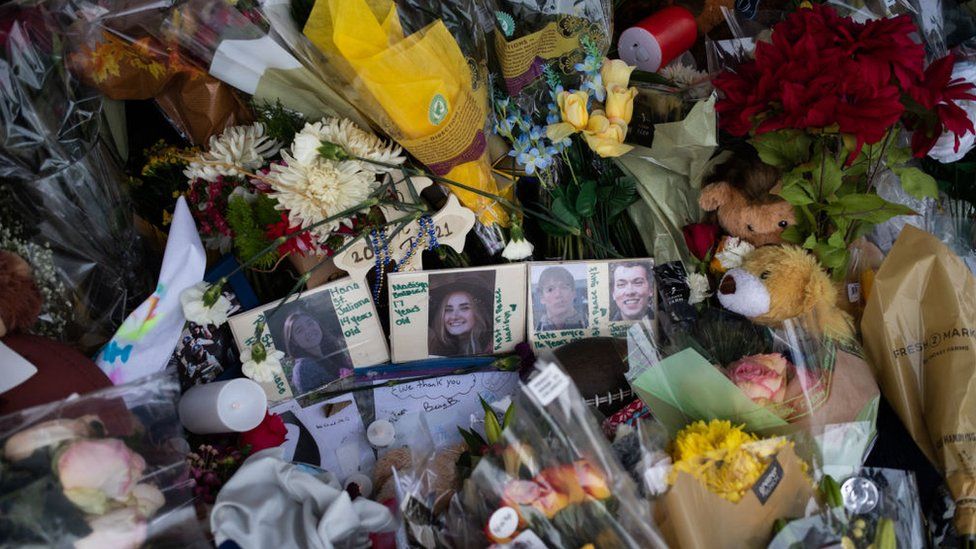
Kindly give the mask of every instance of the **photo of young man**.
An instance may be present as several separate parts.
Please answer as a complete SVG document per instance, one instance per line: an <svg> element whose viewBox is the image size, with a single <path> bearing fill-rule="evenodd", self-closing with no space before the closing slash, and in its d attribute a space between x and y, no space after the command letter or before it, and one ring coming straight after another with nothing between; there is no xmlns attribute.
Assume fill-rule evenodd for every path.
<svg viewBox="0 0 976 549"><path fill-rule="evenodd" d="M654 294L652 283L652 268L648 262L619 262L611 264L610 281L611 311L610 321L631 321L640 320L649 316L651 300Z"/></svg>
<svg viewBox="0 0 976 549"><path fill-rule="evenodd" d="M577 284L576 277L564 266L551 266L543 268L539 266L532 269L542 269L537 282L532 286L535 297L533 316L535 320L535 331L539 332L587 328L588 324L585 294L583 299L577 299ZM572 267L582 269L583 265L575 265ZM584 280L582 272L579 280Z"/></svg>

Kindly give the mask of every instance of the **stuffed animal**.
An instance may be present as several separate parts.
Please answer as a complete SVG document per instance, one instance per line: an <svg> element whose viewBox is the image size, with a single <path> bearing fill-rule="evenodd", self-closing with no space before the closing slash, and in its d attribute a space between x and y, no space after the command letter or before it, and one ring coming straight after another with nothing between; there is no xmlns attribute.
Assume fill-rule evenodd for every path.
<svg viewBox="0 0 976 549"><path fill-rule="evenodd" d="M37 369L36 373L25 381L0 395L0 415L65 398L73 393L83 393L110 386L111 382L90 359L74 349L51 339L25 333L36 322L43 300L40 291L36 285L29 264L19 256L9 251L0 251L0 342L25 359Z"/></svg>
<svg viewBox="0 0 976 549"><path fill-rule="evenodd" d="M42 296L34 281L30 266L26 261L19 256L9 251L0 251L0 337L13 332L31 327L37 319L41 309Z"/></svg>
<svg viewBox="0 0 976 549"><path fill-rule="evenodd" d="M780 171L762 162L754 150L744 148L736 151L730 158L718 166L702 188L698 204L706 211L716 211L719 225L730 235L746 241L755 246L782 243L781 233L796 222L793 206L775 194L779 189Z"/></svg>
<svg viewBox="0 0 976 549"><path fill-rule="evenodd" d="M839 340L849 340L854 335L851 316L837 307L838 291L826 272L822 269L816 258L800 247L789 245L760 247L745 257L740 268L729 270L722 279L718 287L718 299L724 307L763 325L775 325L785 320L815 311L817 323L825 336Z"/></svg>

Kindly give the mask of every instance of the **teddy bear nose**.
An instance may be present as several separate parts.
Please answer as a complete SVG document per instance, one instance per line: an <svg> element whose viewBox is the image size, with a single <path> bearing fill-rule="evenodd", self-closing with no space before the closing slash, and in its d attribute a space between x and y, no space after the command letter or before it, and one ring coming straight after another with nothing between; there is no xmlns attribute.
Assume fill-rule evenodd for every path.
<svg viewBox="0 0 976 549"><path fill-rule="evenodd" d="M734 277L730 276L725 276L722 280L719 287L719 292L724 295L734 294L736 290L736 285Z"/></svg>

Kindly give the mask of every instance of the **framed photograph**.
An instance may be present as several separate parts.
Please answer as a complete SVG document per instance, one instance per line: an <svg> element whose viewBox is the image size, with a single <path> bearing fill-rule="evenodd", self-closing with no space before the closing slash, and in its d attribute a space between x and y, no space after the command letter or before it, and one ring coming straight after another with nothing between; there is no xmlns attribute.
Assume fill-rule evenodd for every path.
<svg viewBox="0 0 976 549"><path fill-rule="evenodd" d="M424 272L394 273L389 274L390 324L393 362L404 362L435 357L489 355L511 351L516 345L524 340L525 328L525 267L523 263L488 267Z"/></svg>
<svg viewBox="0 0 976 549"><path fill-rule="evenodd" d="M622 260L563 262L536 262L528 265L528 286L527 301L529 305L528 324L529 339L535 351L550 349L587 337L625 337L630 325L638 321L649 321L652 326L656 316L655 287L652 258Z"/></svg>
<svg viewBox="0 0 976 549"><path fill-rule="evenodd" d="M273 382L263 384L270 401L275 402L303 395L327 385L341 378L352 374L355 368L363 368L389 361L389 353L379 319L365 283L343 279L301 294L297 299L292 298L267 320L261 338L266 348L282 351L285 355L281 370L275 373ZM233 317L228 321L238 347L242 349L254 343L256 326L277 307L281 301L277 301Z"/></svg>

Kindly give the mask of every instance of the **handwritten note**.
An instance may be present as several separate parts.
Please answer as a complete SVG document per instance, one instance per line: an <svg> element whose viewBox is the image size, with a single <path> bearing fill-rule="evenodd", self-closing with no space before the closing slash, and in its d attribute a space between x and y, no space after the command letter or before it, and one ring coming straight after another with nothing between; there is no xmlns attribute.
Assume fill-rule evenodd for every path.
<svg viewBox="0 0 976 549"><path fill-rule="evenodd" d="M408 444L410 435L417 426L420 414L424 414L436 445L447 445L462 442L456 427L470 428L472 415L481 420L484 413L479 400L479 396L490 402L512 395L518 389L518 378L515 372L480 372L457 376L449 376L388 387L377 388L374 392L376 419L388 419L397 429L397 442Z"/></svg>
<svg viewBox="0 0 976 549"><path fill-rule="evenodd" d="M281 416L286 426L285 459L312 464L334 473L341 480L358 471L369 475L375 458L366 440L366 430L352 395L345 395L302 408L292 399L270 410Z"/></svg>

